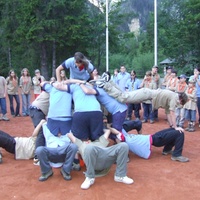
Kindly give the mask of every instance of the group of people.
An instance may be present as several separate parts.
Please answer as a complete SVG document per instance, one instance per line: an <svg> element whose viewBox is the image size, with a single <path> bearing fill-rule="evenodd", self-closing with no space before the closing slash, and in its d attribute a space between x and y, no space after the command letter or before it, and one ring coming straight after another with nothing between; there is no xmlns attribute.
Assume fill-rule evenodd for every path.
<svg viewBox="0 0 200 200"><path fill-rule="evenodd" d="M125 66L121 66L120 71L117 69L114 70L114 74L110 79L123 91L129 91L129 92L141 89L142 88L148 88L152 90L156 90L160 88L165 89L171 91L175 93L186 93L188 97L188 101L184 106L180 106L176 108L175 112L176 118L176 126L184 128L185 121L188 121L188 126L184 129L190 132L196 131L195 130L196 114L196 110L198 110L198 115L200 112L200 77L199 72L200 74L200 70L197 66L194 70L194 75L187 77L184 73L177 77L177 71L171 66L166 67L166 73L164 77L163 82L158 73L158 66L153 66L151 70L150 70L145 73L145 77L141 80L138 79L136 75L136 71L132 70L130 74L126 71ZM143 112L143 118L142 122L145 123L149 120L151 124L158 120L158 109L152 109L152 100L146 100L142 102ZM135 118L140 119L141 102L137 103L128 103L127 120L132 119L132 113L134 109L134 114ZM200 124L200 116L198 121Z"/></svg>
<svg viewBox="0 0 200 200"><path fill-rule="evenodd" d="M32 79L29 71L27 68L23 68L21 72L21 75L19 79L18 77L14 70L10 70L7 79L2 76L0 76L0 105L2 117L1 115L0 120L9 121L9 119L6 114L7 114L6 101L6 95L8 95L10 108L10 112L13 117L19 117L21 116L20 111L20 107L21 103L19 94L20 95L21 93L22 107L22 116L29 116L29 108L31 100L31 95L32 85L34 88L34 93L35 99L41 92L41 90L40 83L46 80L45 79L40 73L40 70L38 69L35 70L35 75ZM14 106L14 101L15 99L16 107L14 107Z"/></svg>
<svg viewBox="0 0 200 200"><path fill-rule="evenodd" d="M142 158L149 159L151 152L151 145L158 147L164 146L162 154L165 155L171 154L172 161L187 162L190 160L186 157L182 156L182 152L184 143L184 131L182 127L177 126L174 112L177 107L185 105L188 99L185 93L174 93L168 90L143 88L131 91L122 90L119 86L112 81L109 73L104 73L99 77L98 72L87 58L80 52L76 52L74 56L64 61L56 70L56 75L57 81L41 81L40 86L43 90L32 103L29 107L29 114L35 128L31 137L14 137L0 130L0 146L9 152L14 154L16 159L29 159L34 158L34 163L39 165L41 170L41 175L38 181L45 181L54 174L52 168L57 167L61 168L60 172L64 179L68 181L72 179L71 170L80 170L80 166L79 159L82 158L86 166L85 179L81 186L82 189L88 189L95 183L95 177L103 176L107 174L112 164L116 163L116 169L114 177L114 181L132 185L133 179L127 176L127 163L129 150ZM145 101L151 101L153 109L157 110L161 107L165 109L167 114L170 125L169 129L162 130L152 135L142 135L142 123L139 117L134 120L126 120L127 114L127 103L136 105ZM70 71L70 79L62 80L60 74L65 69ZM104 114L101 110L107 110L107 123L104 123ZM136 128L138 134L129 134L128 132ZM96 71L94 76L93 71ZM111 146L110 141L113 141Z"/></svg>

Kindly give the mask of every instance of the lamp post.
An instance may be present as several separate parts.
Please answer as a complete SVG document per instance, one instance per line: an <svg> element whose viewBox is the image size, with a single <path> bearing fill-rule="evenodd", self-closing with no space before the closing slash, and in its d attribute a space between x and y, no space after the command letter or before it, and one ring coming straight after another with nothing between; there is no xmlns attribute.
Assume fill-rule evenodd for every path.
<svg viewBox="0 0 200 200"><path fill-rule="evenodd" d="M157 0L154 0L154 65L157 66Z"/></svg>
<svg viewBox="0 0 200 200"><path fill-rule="evenodd" d="M106 0L106 71L109 71L109 38L108 23L108 0Z"/></svg>

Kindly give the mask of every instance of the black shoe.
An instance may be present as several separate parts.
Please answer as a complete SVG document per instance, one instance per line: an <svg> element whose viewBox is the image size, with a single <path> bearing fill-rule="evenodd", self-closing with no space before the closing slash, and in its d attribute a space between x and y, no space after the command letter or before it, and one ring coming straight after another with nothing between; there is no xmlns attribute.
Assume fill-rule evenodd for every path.
<svg viewBox="0 0 200 200"><path fill-rule="evenodd" d="M53 171L51 169L49 172L41 174L43 175L39 177L39 181L45 181L50 177L53 175Z"/></svg>
<svg viewBox="0 0 200 200"><path fill-rule="evenodd" d="M61 173L64 179L68 181L72 179L70 174L65 172L63 168L62 167L60 173Z"/></svg>

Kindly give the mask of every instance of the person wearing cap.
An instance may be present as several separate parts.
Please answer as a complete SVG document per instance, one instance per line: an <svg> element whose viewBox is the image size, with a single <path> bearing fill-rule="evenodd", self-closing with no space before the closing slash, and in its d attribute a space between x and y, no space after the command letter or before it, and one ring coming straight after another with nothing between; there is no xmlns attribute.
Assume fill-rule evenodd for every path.
<svg viewBox="0 0 200 200"><path fill-rule="evenodd" d="M164 77L162 84L162 88L165 89L167 84L167 83L171 76L171 70L174 69L170 66L168 66L166 70L166 75Z"/></svg>
<svg viewBox="0 0 200 200"><path fill-rule="evenodd" d="M190 132L194 132L195 130L196 115L196 101L197 103L196 90L195 84L196 82L192 79L190 79L188 83L188 88L186 89L186 93L188 97L188 101L187 102L184 106L185 112L185 118L188 122L188 126L185 130Z"/></svg>
<svg viewBox="0 0 200 200"><path fill-rule="evenodd" d="M182 127L183 129L185 118L185 110L182 105L179 105L176 109L175 114L176 112L176 122L177 126ZM188 86L187 85L186 80L187 78L185 74L181 74L179 77L179 81L175 89L176 94L177 93L180 93L185 92Z"/></svg>
<svg viewBox="0 0 200 200"><path fill-rule="evenodd" d="M45 79L40 73L40 70L38 69L35 70L35 75L32 79L34 87L34 95L35 99L38 97L41 92L41 88L40 83L46 80Z"/></svg>
<svg viewBox="0 0 200 200"><path fill-rule="evenodd" d="M70 74L70 79L88 80L93 76L91 74L94 69L94 67L90 62L84 55L84 54L80 52L76 52L74 56L74 57L69 58L66 60L56 68L56 73L57 81L60 82L61 82L60 71L64 69L65 69L69 70Z"/></svg>
<svg viewBox="0 0 200 200"><path fill-rule="evenodd" d="M175 92L175 90L179 81L178 77L177 76L177 71L174 69L171 70L171 75L166 85L166 89L170 90L171 91Z"/></svg>
<svg viewBox="0 0 200 200"><path fill-rule="evenodd" d="M196 84L195 83L196 88L197 104L198 116L199 114L198 120L199 126L200 128L200 67L195 67L194 71L194 75L192 75L189 79L191 80L192 79L194 80Z"/></svg>

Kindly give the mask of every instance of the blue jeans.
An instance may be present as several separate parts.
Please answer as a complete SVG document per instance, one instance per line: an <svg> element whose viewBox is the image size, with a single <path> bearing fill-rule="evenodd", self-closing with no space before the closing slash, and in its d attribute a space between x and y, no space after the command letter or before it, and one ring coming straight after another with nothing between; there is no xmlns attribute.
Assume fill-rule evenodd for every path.
<svg viewBox="0 0 200 200"><path fill-rule="evenodd" d="M1 112L4 116L7 112L6 101L6 100L5 96L4 98L0 98L0 102Z"/></svg>
<svg viewBox="0 0 200 200"><path fill-rule="evenodd" d="M154 114L152 110L152 104L150 104L142 103L144 112L143 115L144 120L148 121L146 120L149 120L147 119L154 120Z"/></svg>
<svg viewBox="0 0 200 200"><path fill-rule="evenodd" d="M31 94L22 94L22 114L24 115L28 114L29 116L29 110L30 104Z"/></svg>
<svg viewBox="0 0 200 200"><path fill-rule="evenodd" d="M58 148L53 148L41 146L36 149L36 154L40 162L41 173L46 173L50 171L52 169L50 165L50 162L57 163L63 162L64 163L62 168L66 173L70 173L74 159L76 152L77 154L78 149L76 145L72 143L65 144L67 145L56 147Z"/></svg>
<svg viewBox="0 0 200 200"><path fill-rule="evenodd" d="M10 108L11 114L17 116L19 114L20 106L20 102L19 95L12 95L8 94L9 99L10 103ZM13 99L14 98L16 102L16 108L14 112Z"/></svg>

